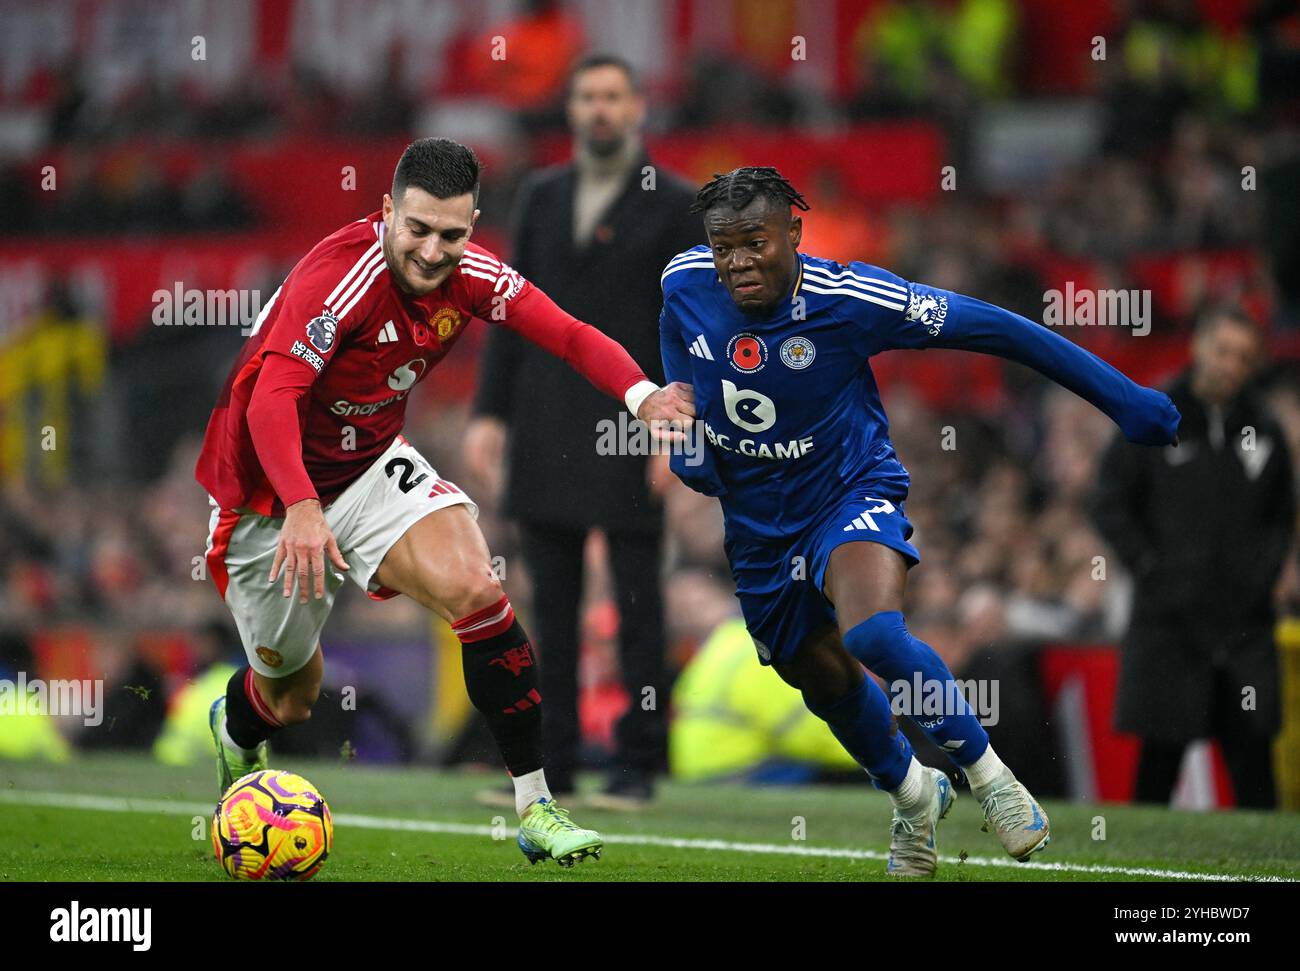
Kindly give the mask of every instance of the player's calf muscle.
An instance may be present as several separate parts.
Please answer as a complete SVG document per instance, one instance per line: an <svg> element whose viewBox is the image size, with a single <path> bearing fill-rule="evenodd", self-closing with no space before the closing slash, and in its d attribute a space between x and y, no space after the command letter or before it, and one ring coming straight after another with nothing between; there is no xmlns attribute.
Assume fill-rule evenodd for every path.
<svg viewBox="0 0 1300 971"><path fill-rule="evenodd" d="M860 665L855 672L834 663L818 669L815 675L805 677L802 681L802 693L809 704L819 707L833 704L855 689L864 678Z"/></svg>
<svg viewBox="0 0 1300 971"><path fill-rule="evenodd" d="M295 724L308 720L311 715L311 710L319 696L323 674L323 659L319 646L313 657L303 668L284 678L274 679L255 673L257 690L278 721L283 725Z"/></svg>
<svg viewBox="0 0 1300 971"><path fill-rule="evenodd" d="M283 725L297 724L309 720L311 716L311 710L319 696L320 691L319 682L311 689L300 688L273 698L267 698L267 702L278 721Z"/></svg>

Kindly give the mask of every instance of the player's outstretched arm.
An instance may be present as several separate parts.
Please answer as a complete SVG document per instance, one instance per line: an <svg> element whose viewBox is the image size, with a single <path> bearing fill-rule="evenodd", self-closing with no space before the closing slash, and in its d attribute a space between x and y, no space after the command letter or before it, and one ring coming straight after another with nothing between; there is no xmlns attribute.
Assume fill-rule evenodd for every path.
<svg viewBox="0 0 1300 971"><path fill-rule="evenodd" d="M657 395L654 410L668 412L676 398L663 397L663 390L650 381L622 345L594 327L575 318L561 309L540 289L528 284L518 295L508 301L503 324L548 352L563 360L600 390L624 403L634 416L641 417L644 404ZM480 316L491 320L490 312L480 312Z"/></svg>
<svg viewBox="0 0 1300 971"><path fill-rule="evenodd" d="M575 318L553 302L550 297L481 247L474 252L483 263L495 267L496 275L470 274L461 278L471 314L486 321L496 321L565 362L603 392L624 402L631 415L650 421L688 422L694 415L693 407L682 390L661 389L651 382L623 346L598 329ZM671 438L673 431L660 428L658 434Z"/></svg>
<svg viewBox="0 0 1300 971"><path fill-rule="evenodd" d="M890 343L895 347L962 349L995 355L1027 365L1096 406L1116 423L1127 440L1148 445L1176 444L1180 414L1166 393L1138 385L1111 365L1048 328L1002 308L962 295L912 284L910 306L899 315L899 340ZM929 310L929 300L935 301L934 310Z"/></svg>

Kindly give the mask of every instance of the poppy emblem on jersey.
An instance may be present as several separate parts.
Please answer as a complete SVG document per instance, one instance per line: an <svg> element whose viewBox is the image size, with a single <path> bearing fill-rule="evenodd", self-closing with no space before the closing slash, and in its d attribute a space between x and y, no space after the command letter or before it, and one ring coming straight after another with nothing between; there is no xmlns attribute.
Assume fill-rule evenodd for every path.
<svg viewBox="0 0 1300 971"><path fill-rule="evenodd" d="M766 364L768 352L765 342L756 335L744 333L732 337L728 344L727 354L732 366L743 373L753 373L762 369Z"/></svg>
<svg viewBox="0 0 1300 971"><path fill-rule="evenodd" d="M457 333L462 323L460 312L454 308L447 307L441 309L436 312L430 322L436 334L440 343L444 343Z"/></svg>
<svg viewBox="0 0 1300 971"><path fill-rule="evenodd" d="M815 347L809 339L801 336L796 336L788 339L781 344L779 351L779 355L783 363L792 369L799 370L807 368L813 361L815 357Z"/></svg>
<svg viewBox="0 0 1300 971"><path fill-rule="evenodd" d="M338 322L337 317L326 308L321 315L311 320L306 326L306 331L312 346L322 353L328 352L334 343Z"/></svg>

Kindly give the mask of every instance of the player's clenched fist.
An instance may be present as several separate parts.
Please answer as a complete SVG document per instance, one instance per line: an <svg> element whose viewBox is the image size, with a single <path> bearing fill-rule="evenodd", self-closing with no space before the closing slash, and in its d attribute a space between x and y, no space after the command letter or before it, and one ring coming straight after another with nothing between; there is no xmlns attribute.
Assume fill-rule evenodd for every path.
<svg viewBox="0 0 1300 971"><path fill-rule="evenodd" d="M682 382L673 382L646 397L636 416L647 423L656 438L676 441L684 439L686 435L680 430L689 427L695 418L694 391L692 385Z"/></svg>
<svg viewBox="0 0 1300 971"><path fill-rule="evenodd" d="M316 599L323 599L325 569L324 554L327 550L332 563L343 572L349 569L322 512L319 499L306 499L288 506L268 582L275 582L283 567L283 596L291 596L295 576L297 577L300 603L308 603L307 589L310 581Z"/></svg>
<svg viewBox="0 0 1300 971"><path fill-rule="evenodd" d="M1137 390L1135 405L1124 412L1120 417L1118 423L1125 438L1133 443L1160 446L1179 443L1177 434L1181 420L1181 414L1167 394L1155 389L1142 387Z"/></svg>

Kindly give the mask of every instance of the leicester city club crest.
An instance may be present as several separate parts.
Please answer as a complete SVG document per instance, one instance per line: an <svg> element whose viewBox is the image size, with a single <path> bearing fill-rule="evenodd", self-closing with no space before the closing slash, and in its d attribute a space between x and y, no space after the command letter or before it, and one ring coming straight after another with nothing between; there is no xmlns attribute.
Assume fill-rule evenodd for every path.
<svg viewBox="0 0 1300 971"><path fill-rule="evenodd" d="M801 336L796 336L788 339L781 344L779 351L780 358L785 365L796 370L801 370L811 365L815 356L815 347L809 339Z"/></svg>

